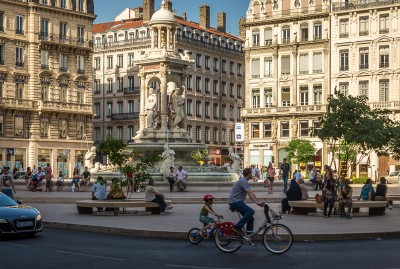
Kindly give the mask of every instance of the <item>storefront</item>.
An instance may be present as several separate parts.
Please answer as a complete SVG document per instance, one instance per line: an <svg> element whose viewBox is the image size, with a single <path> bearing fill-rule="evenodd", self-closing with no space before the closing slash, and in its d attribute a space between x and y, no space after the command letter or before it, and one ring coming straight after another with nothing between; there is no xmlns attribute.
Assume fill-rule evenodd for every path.
<svg viewBox="0 0 400 269"><path fill-rule="evenodd" d="M58 174L61 170L63 175L69 175L69 169L70 171L69 164L70 154L70 150L64 149L58 149L57 152L57 172Z"/></svg>
<svg viewBox="0 0 400 269"><path fill-rule="evenodd" d="M26 170L27 160L26 155L27 157L26 148L0 148L0 164L2 167L5 166L12 168L16 167L19 171L24 171Z"/></svg>
<svg viewBox="0 0 400 269"><path fill-rule="evenodd" d="M52 150L50 149L42 149L38 150L38 167L42 167L42 168L47 166L47 163L52 163Z"/></svg>
<svg viewBox="0 0 400 269"><path fill-rule="evenodd" d="M76 150L75 153L75 163L74 168L78 168L80 171L82 173L84 169L85 158L84 157L86 153L86 151L80 150Z"/></svg>

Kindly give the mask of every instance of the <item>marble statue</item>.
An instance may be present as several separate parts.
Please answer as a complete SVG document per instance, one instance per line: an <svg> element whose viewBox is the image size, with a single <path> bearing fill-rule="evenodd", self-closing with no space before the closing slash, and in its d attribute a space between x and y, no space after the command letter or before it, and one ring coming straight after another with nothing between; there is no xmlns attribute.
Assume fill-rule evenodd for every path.
<svg viewBox="0 0 400 269"><path fill-rule="evenodd" d="M99 171L100 169L100 165L102 165L98 162L97 162L94 164L93 162L96 156L96 147L94 146L92 146L87 152L85 155L85 165L91 173L95 173Z"/></svg>
<svg viewBox="0 0 400 269"><path fill-rule="evenodd" d="M169 146L167 142L163 147L164 148L164 152L160 155L163 159L162 166L161 164L160 172L163 176L163 178L165 178L169 175L170 167L174 167L175 153L175 151L169 148Z"/></svg>
<svg viewBox="0 0 400 269"><path fill-rule="evenodd" d="M232 163L227 163L222 166L221 165L221 170L226 171L229 173L235 173L238 175L240 175L240 170L241 163L240 156L234 152L233 148L229 148L228 150L229 154L229 158L231 159Z"/></svg>
<svg viewBox="0 0 400 269"><path fill-rule="evenodd" d="M182 95L183 93L183 89L178 88L171 94L170 101L170 108L172 116L173 122L173 129L177 129L182 128L183 119L185 118L185 100Z"/></svg>
<svg viewBox="0 0 400 269"><path fill-rule="evenodd" d="M146 101L145 106L147 121L147 127L150 128L154 128L156 127L157 107L157 95L152 87L149 90L149 95Z"/></svg>
<svg viewBox="0 0 400 269"><path fill-rule="evenodd" d="M190 54L191 53L187 50L186 51L185 49L183 54L181 53L179 53L181 59L183 60L187 60L191 61L192 60Z"/></svg>

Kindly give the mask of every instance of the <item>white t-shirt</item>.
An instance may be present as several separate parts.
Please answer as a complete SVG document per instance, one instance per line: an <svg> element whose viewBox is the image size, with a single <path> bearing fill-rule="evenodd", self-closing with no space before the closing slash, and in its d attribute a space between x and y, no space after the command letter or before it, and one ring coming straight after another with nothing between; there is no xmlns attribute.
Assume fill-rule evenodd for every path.
<svg viewBox="0 0 400 269"><path fill-rule="evenodd" d="M181 171L177 170L175 173L176 177L176 181L180 181L184 182L185 180L185 178L187 174L183 169Z"/></svg>
<svg viewBox="0 0 400 269"><path fill-rule="evenodd" d="M154 187L149 185L149 186L146 187L145 194L145 201L150 202L155 199L155 192L154 194L155 189Z"/></svg>

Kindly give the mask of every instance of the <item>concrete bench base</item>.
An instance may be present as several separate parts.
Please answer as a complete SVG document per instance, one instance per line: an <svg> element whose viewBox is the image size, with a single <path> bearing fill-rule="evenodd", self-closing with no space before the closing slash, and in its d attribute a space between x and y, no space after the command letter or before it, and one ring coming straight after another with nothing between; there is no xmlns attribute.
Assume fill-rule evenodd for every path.
<svg viewBox="0 0 400 269"><path fill-rule="evenodd" d="M158 203L151 202L147 202L143 200L82 200L76 202L77 209L79 214L93 214L93 208L106 208L110 211L114 211L114 215L118 215L119 211L119 208L145 208L146 212L150 212L152 214L160 214L160 208ZM171 200L165 200L166 204L169 206L172 204Z"/></svg>
<svg viewBox="0 0 400 269"><path fill-rule="evenodd" d="M309 213L316 213L318 208L323 209L324 203L318 203L315 201L309 200L304 201L289 201L289 206L291 206L293 214L298 215L306 215ZM369 208L369 216L376 215L384 215L387 202L385 201L353 201L353 213L359 213L360 208ZM335 201L334 208L339 208L339 203Z"/></svg>

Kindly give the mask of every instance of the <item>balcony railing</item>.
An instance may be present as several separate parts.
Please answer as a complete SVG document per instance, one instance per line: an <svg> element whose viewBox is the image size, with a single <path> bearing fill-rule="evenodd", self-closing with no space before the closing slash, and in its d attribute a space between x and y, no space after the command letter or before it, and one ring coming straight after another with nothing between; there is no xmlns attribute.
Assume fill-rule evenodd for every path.
<svg viewBox="0 0 400 269"><path fill-rule="evenodd" d="M268 45L272 45L273 41L272 43L272 39L265 40L265 43L263 44Z"/></svg>
<svg viewBox="0 0 400 269"><path fill-rule="evenodd" d="M39 33L39 40L44 41L61 44L64 44L78 47L89 48L93 48L93 43L90 39L90 41L85 41L81 38L69 37L71 36L53 34L51 33L50 33L43 32Z"/></svg>
<svg viewBox="0 0 400 269"><path fill-rule="evenodd" d="M1 106L4 107L11 109L26 110L34 109L33 108L33 101L25 99L6 98L2 97L4 98L1 98Z"/></svg>
<svg viewBox="0 0 400 269"><path fill-rule="evenodd" d="M322 35L315 35L314 38L314 40L321 40L322 39Z"/></svg>
<svg viewBox="0 0 400 269"><path fill-rule="evenodd" d="M290 43L290 38L282 38L282 42L283 44L288 43Z"/></svg>
<svg viewBox="0 0 400 269"><path fill-rule="evenodd" d="M140 87L126 87L128 88L124 88L124 95L139 94L140 94Z"/></svg>
<svg viewBox="0 0 400 269"><path fill-rule="evenodd" d="M379 66L381 68L389 68L389 63L387 62L383 63L380 63Z"/></svg>
<svg viewBox="0 0 400 269"><path fill-rule="evenodd" d="M360 64L359 67L359 69L368 69L369 68L369 64Z"/></svg>
<svg viewBox="0 0 400 269"><path fill-rule="evenodd" d="M303 42L304 42L308 41L308 37L301 37L300 41Z"/></svg>
<svg viewBox="0 0 400 269"><path fill-rule="evenodd" d="M85 69L77 69L77 73L80 74L85 74Z"/></svg>
<svg viewBox="0 0 400 269"><path fill-rule="evenodd" d="M341 38L348 38L349 37L349 33L340 33L339 36Z"/></svg>
<svg viewBox="0 0 400 269"><path fill-rule="evenodd" d="M341 65L340 67L340 71L348 71L349 70L349 66L347 65Z"/></svg>
<svg viewBox="0 0 400 269"><path fill-rule="evenodd" d="M351 1L343 3L339 3L333 4L333 6L332 10L335 11L344 11L358 9L363 9L367 8L383 6L383 5L398 4L400 3L400 0L383 0L385 1L379 0L367 0L369 1L361 0L357 0L355 1Z"/></svg>
<svg viewBox="0 0 400 269"><path fill-rule="evenodd" d="M18 67L24 67L24 62L18 62L17 60L16 65Z"/></svg>
<svg viewBox="0 0 400 269"><path fill-rule="evenodd" d="M128 39L117 41L108 42L100 43L95 42L97 43L94 46L94 51L99 50L107 48L116 47L130 46L135 45L143 47L150 47L151 43L151 38L149 38L145 37L147 38Z"/></svg>
<svg viewBox="0 0 400 269"><path fill-rule="evenodd" d="M393 109L400 110L400 101L389 101L385 102L373 102L369 103L372 108L390 109Z"/></svg>
<svg viewBox="0 0 400 269"><path fill-rule="evenodd" d="M4 28L2 24L0 27L0 32L4 32Z"/></svg>
<svg viewBox="0 0 400 269"><path fill-rule="evenodd" d="M100 90L96 91L96 90L92 93L96 94L100 94L101 93Z"/></svg>
<svg viewBox="0 0 400 269"><path fill-rule="evenodd" d="M389 33L389 28L385 28L387 29L380 29L379 32L381 34L385 34Z"/></svg>
<svg viewBox="0 0 400 269"><path fill-rule="evenodd" d="M369 35L369 31L360 31L359 34L359 36L365 36Z"/></svg>
<svg viewBox="0 0 400 269"><path fill-rule="evenodd" d="M139 119L139 112L134 112L130 113L120 113L112 114L111 116L111 120L130 120Z"/></svg>
<svg viewBox="0 0 400 269"><path fill-rule="evenodd" d="M322 73L323 70L321 69L317 69L313 70L314 75L315 74L319 74Z"/></svg>
<svg viewBox="0 0 400 269"><path fill-rule="evenodd" d="M188 44L205 48L231 54L235 54L237 56L242 56L244 52L241 50L232 49L223 44L215 44L207 42L201 40L197 40L192 38L185 37L178 35L178 36L177 40Z"/></svg>
<svg viewBox="0 0 400 269"><path fill-rule="evenodd" d="M307 113L307 112L311 114L318 114L323 113L327 111L325 105L310 105L306 106L295 106L275 107L253 108L242 108L241 111L241 116L244 117L259 117L262 115L294 115Z"/></svg>

